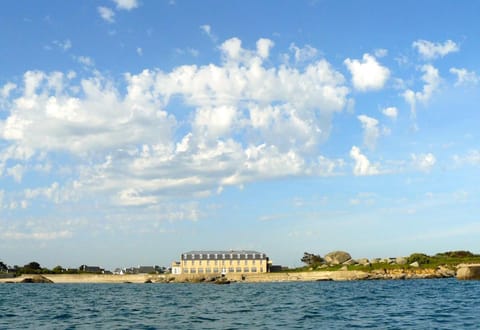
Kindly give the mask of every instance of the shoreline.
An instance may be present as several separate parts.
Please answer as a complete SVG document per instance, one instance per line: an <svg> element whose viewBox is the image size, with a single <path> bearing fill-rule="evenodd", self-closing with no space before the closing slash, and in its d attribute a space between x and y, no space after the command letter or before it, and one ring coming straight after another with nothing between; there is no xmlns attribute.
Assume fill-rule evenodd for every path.
<svg viewBox="0 0 480 330"><path fill-rule="evenodd" d="M280 282L301 282L324 281L345 281L368 280L398 280L421 279L450 278L456 277L456 271L441 267L437 269L399 269L389 270L385 269L368 272L353 270L319 271L289 272L246 274L227 274L223 279L230 282L253 283ZM35 279L41 282L42 278L47 282L61 284L97 284L148 283L203 283L214 282L221 277L217 275L207 275L201 276L195 275L149 274L128 274L124 275L102 274L49 274L33 275L25 274L20 276L11 278L0 278L0 283L21 283L31 279Z"/></svg>

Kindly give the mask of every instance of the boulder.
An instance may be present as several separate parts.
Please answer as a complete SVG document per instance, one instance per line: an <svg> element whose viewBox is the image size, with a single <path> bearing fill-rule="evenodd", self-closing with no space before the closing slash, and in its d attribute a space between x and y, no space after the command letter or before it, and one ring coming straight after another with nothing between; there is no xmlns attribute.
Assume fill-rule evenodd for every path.
<svg viewBox="0 0 480 330"><path fill-rule="evenodd" d="M462 280L480 280L480 264L463 264L458 266L457 271L457 276L456 274L457 279Z"/></svg>
<svg viewBox="0 0 480 330"><path fill-rule="evenodd" d="M407 264L407 258L403 257L396 257L395 260L396 264L400 265L404 265Z"/></svg>
<svg viewBox="0 0 480 330"><path fill-rule="evenodd" d="M408 266L419 268L418 267L420 266L418 262L416 261L412 263Z"/></svg>
<svg viewBox="0 0 480 330"><path fill-rule="evenodd" d="M23 277L25 278L21 280L20 283L54 283L51 280L41 275L26 275Z"/></svg>
<svg viewBox="0 0 480 330"><path fill-rule="evenodd" d="M344 265L356 265L357 263L357 261L353 259L350 259L342 263Z"/></svg>
<svg viewBox="0 0 480 330"><path fill-rule="evenodd" d="M374 264L382 262L381 261L381 259L379 258L376 258L372 259L371 263Z"/></svg>
<svg viewBox="0 0 480 330"><path fill-rule="evenodd" d="M366 266L370 265L370 263L369 259L365 258L362 258L357 260L358 264Z"/></svg>
<svg viewBox="0 0 480 330"><path fill-rule="evenodd" d="M329 264L336 265L341 264L351 259L351 255L349 253L342 251L334 251L329 253L324 257L325 261Z"/></svg>

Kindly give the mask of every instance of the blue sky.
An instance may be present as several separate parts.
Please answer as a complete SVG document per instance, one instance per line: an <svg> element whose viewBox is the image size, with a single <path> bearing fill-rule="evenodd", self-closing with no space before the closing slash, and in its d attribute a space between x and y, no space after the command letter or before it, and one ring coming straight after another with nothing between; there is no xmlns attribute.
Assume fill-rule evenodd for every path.
<svg viewBox="0 0 480 330"><path fill-rule="evenodd" d="M24 264L34 260L45 266L76 267L84 263L110 268L137 265L167 265L184 251L195 249L252 249L267 253L276 264L298 266L304 251L324 254L337 249L349 251L353 257L383 257L463 249L479 252L480 145L478 129L480 121L479 3L450 1L161 1L107 0L103 1L3 2L0 18L0 260L10 264Z"/></svg>

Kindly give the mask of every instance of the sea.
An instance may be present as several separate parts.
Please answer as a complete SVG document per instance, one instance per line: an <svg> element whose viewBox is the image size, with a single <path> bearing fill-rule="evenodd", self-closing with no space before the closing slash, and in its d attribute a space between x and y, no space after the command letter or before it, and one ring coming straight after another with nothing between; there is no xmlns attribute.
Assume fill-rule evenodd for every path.
<svg viewBox="0 0 480 330"><path fill-rule="evenodd" d="M235 283L222 285L206 283L186 284L0 284L0 329L480 329L480 281L459 281L455 279L429 279L425 280L403 280L330 282Z"/></svg>

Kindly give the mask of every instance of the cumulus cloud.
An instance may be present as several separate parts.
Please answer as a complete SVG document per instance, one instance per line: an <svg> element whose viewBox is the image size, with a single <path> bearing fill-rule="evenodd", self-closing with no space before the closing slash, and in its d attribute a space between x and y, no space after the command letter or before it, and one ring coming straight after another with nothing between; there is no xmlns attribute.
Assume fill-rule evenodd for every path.
<svg viewBox="0 0 480 330"><path fill-rule="evenodd" d="M258 40L256 44L257 46L257 52L260 57L264 59L268 58L269 56L270 49L274 46L274 42L272 40L264 38L262 38Z"/></svg>
<svg viewBox="0 0 480 330"><path fill-rule="evenodd" d="M137 8L139 5L138 0L111 0L116 4L116 8L120 10L129 10L127 11Z"/></svg>
<svg viewBox="0 0 480 330"><path fill-rule="evenodd" d="M97 9L99 14L102 19L109 23L113 23L115 21L114 18L115 14L113 10L107 7L102 6L98 6Z"/></svg>
<svg viewBox="0 0 480 330"><path fill-rule="evenodd" d="M459 51L459 48L457 44L451 40L448 40L443 43L434 43L430 41L424 40L418 40L412 43L412 47L416 49L423 58L427 60L432 60L437 58L446 56L447 54Z"/></svg>
<svg viewBox="0 0 480 330"><path fill-rule="evenodd" d="M347 58L344 62L352 76L352 81L354 88L360 91L379 90L384 86L390 75L389 69L380 65L374 57L368 54L364 54L362 60L359 60Z"/></svg>
<svg viewBox="0 0 480 330"><path fill-rule="evenodd" d="M167 72L159 70L145 70L136 74L126 73L123 81L112 80L95 71L88 77L73 80L74 74L58 72L28 71L24 75L20 93L8 96L10 106L5 116L0 119L0 173L19 164L26 171L47 166L58 155L72 163L67 164L69 181L62 183L51 183L45 187L31 187L25 190L25 199L30 202L41 198L56 203L99 195L108 197L105 203L130 207L163 205L165 197L205 196L228 185L241 185L248 182L292 175L334 175L336 170L343 166L343 160L331 160L318 154L318 145L329 138L333 115L347 107L349 90L345 85L345 78L324 59L309 63L301 69L283 65L266 67L263 62L269 56L273 42L267 39L259 39L255 49L244 49L239 38L231 38L220 45L222 60L220 64L178 66ZM181 123L176 117L179 99L187 118ZM20 174L19 168L10 170L9 175Z"/></svg>
<svg viewBox="0 0 480 330"><path fill-rule="evenodd" d="M354 176L360 176L375 175L380 173L376 165L371 164L367 157L361 153L361 149L356 146L353 146L350 151L350 156L355 162L353 172Z"/></svg>
<svg viewBox="0 0 480 330"><path fill-rule="evenodd" d="M374 149L376 145L377 139L378 139L380 135L380 131L378 125L378 120L374 118L366 116L367 115L360 115L356 118L361 122L364 133L364 144L367 148L372 149Z"/></svg>
<svg viewBox="0 0 480 330"><path fill-rule="evenodd" d="M405 101L410 105L412 116L416 116L416 105L418 101L425 104L430 100L433 94L438 88L440 84L441 80L438 69L429 64L427 65L423 65L420 70L424 72L422 79L425 83L423 87L422 91L415 92L410 89L406 90L403 94Z"/></svg>
<svg viewBox="0 0 480 330"><path fill-rule="evenodd" d="M398 115L398 109L395 107L388 107L383 109L382 108L382 113L387 117L393 120L396 120Z"/></svg>
<svg viewBox="0 0 480 330"><path fill-rule="evenodd" d="M480 79L480 77L473 71L469 71L463 68L462 69L456 68L452 67L454 68L450 68L449 72L457 76L457 81L455 82L455 86L470 85L475 85L479 83Z"/></svg>

